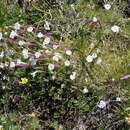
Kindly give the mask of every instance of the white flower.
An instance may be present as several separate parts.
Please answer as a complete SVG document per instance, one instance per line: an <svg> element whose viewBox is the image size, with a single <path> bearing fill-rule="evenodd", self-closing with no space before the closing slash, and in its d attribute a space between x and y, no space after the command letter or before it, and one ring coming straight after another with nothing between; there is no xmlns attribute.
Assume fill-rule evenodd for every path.
<svg viewBox="0 0 130 130"><path fill-rule="evenodd" d="M14 28L15 30L19 30L21 26L18 22L14 24Z"/></svg>
<svg viewBox="0 0 130 130"><path fill-rule="evenodd" d="M28 27L27 30L27 32L32 32L33 31L33 27Z"/></svg>
<svg viewBox="0 0 130 130"><path fill-rule="evenodd" d="M25 42L23 41L19 41L18 44L19 45L21 46L25 44Z"/></svg>
<svg viewBox="0 0 130 130"><path fill-rule="evenodd" d="M50 64L49 63L48 68L50 71L54 69L56 67L52 64Z"/></svg>
<svg viewBox="0 0 130 130"><path fill-rule="evenodd" d="M15 66L15 62L10 62L10 68L16 67Z"/></svg>
<svg viewBox="0 0 130 130"><path fill-rule="evenodd" d="M0 58L3 58L4 57L4 53L3 50L0 54Z"/></svg>
<svg viewBox="0 0 130 130"><path fill-rule="evenodd" d="M83 89L83 93L88 93L88 89L86 87Z"/></svg>
<svg viewBox="0 0 130 130"><path fill-rule="evenodd" d="M106 10L110 10L111 6L110 4L105 4L104 7Z"/></svg>
<svg viewBox="0 0 130 130"><path fill-rule="evenodd" d="M14 39L14 38L17 34L17 32L12 30L9 37L13 39Z"/></svg>
<svg viewBox="0 0 130 130"><path fill-rule="evenodd" d="M60 60L62 57L60 53L54 53L55 57L56 55Z"/></svg>
<svg viewBox="0 0 130 130"><path fill-rule="evenodd" d="M52 79L55 80L56 78L55 74L54 76L53 74Z"/></svg>
<svg viewBox="0 0 130 130"><path fill-rule="evenodd" d="M64 88L65 84L61 84L61 88Z"/></svg>
<svg viewBox="0 0 130 130"><path fill-rule="evenodd" d="M36 70L35 72L31 73L32 77L35 77L37 72Z"/></svg>
<svg viewBox="0 0 130 130"><path fill-rule="evenodd" d="M71 76L70 74L70 79L73 80L76 78L76 72L72 72Z"/></svg>
<svg viewBox="0 0 130 130"><path fill-rule="evenodd" d="M71 74L73 75L70 75L70 79L73 80L76 78L75 75Z"/></svg>
<svg viewBox="0 0 130 130"><path fill-rule="evenodd" d="M106 102L102 100L101 100L99 104L98 105L99 108L103 108L106 107Z"/></svg>
<svg viewBox="0 0 130 130"><path fill-rule="evenodd" d="M86 59L87 63L88 61L89 63L93 61L93 57L90 55L88 55Z"/></svg>
<svg viewBox="0 0 130 130"><path fill-rule="evenodd" d="M51 54L51 51L47 50L45 50L46 55L47 54Z"/></svg>
<svg viewBox="0 0 130 130"><path fill-rule="evenodd" d="M96 64L100 65L102 61L103 60L99 57L96 62Z"/></svg>
<svg viewBox="0 0 130 130"><path fill-rule="evenodd" d="M39 58L41 54L40 52L36 52L35 55L36 58Z"/></svg>
<svg viewBox="0 0 130 130"><path fill-rule="evenodd" d="M43 36L43 35L40 31L37 35L38 38L42 38Z"/></svg>
<svg viewBox="0 0 130 130"><path fill-rule="evenodd" d="M76 72L72 72L72 75L76 76Z"/></svg>
<svg viewBox="0 0 130 130"><path fill-rule="evenodd" d="M60 46L57 45L53 45L53 49L56 49Z"/></svg>
<svg viewBox="0 0 130 130"><path fill-rule="evenodd" d="M48 45L50 42L50 37L46 37L44 40L43 45Z"/></svg>
<svg viewBox="0 0 130 130"><path fill-rule="evenodd" d="M93 17L93 22L98 22L98 19L95 17Z"/></svg>
<svg viewBox="0 0 130 130"><path fill-rule="evenodd" d="M36 65L37 61L36 59L32 58L30 58L29 61L33 62L30 64L35 65Z"/></svg>
<svg viewBox="0 0 130 130"><path fill-rule="evenodd" d="M117 32L118 33L120 29L120 27L116 25L115 25L111 27L111 29L113 32Z"/></svg>
<svg viewBox="0 0 130 130"><path fill-rule="evenodd" d="M59 60L59 58L57 56L53 56L53 60L58 62Z"/></svg>
<svg viewBox="0 0 130 130"><path fill-rule="evenodd" d="M0 33L0 41L2 38L2 33Z"/></svg>
<svg viewBox="0 0 130 130"><path fill-rule="evenodd" d="M122 100L120 99L122 98L118 97L117 96L116 101L120 101L119 102Z"/></svg>
<svg viewBox="0 0 130 130"><path fill-rule="evenodd" d="M72 55L72 51L71 50L67 50L66 53L68 55Z"/></svg>
<svg viewBox="0 0 130 130"><path fill-rule="evenodd" d="M97 54L95 53L94 53L91 55L93 59L97 58Z"/></svg>
<svg viewBox="0 0 130 130"><path fill-rule="evenodd" d="M70 66L70 60L69 62L68 60L64 62L65 66Z"/></svg>
<svg viewBox="0 0 130 130"><path fill-rule="evenodd" d="M24 58L27 59L28 57L28 49L23 49L22 53Z"/></svg>
<svg viewBox="0 0 130 130"><path fill-rule="evenodd" d="M23 62L19 59L17 59L16 64L23 64L25 62Z"/></svg>
<svg viewBox="0 0 130 130"><path fill-rule="evenodd" d="M50 26L49 28L50 24L50 23L46 21L44 25L45 30L50 30Z"/></svg>

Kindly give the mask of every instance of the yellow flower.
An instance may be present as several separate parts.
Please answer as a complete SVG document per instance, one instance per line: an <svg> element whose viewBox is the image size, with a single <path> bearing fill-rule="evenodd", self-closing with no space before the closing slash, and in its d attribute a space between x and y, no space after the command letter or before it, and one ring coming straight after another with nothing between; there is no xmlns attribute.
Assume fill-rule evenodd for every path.
<svg viewBox="0 0 130 130"><path fill-rule="evenodd" d="M34 117L37 115L34 113L30 114L27 114L29 115L27 116Z"/></svg>
<svg viewBox="0 0 130 130"><path fill-rule="evenodd" d="M25 84L29 81L28 80L27 78L21 78L21 81L18 82L21 84Z"/></svg>

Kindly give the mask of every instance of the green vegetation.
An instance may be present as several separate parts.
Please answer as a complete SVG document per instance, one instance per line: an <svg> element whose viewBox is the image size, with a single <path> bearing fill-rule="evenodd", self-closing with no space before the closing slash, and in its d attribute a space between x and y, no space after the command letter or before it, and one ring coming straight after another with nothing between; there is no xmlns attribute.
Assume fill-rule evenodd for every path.
<svg viewBox="0 0 130 130"><path fill-rule="evenodd" d="M72 6L65 3L60 3L58 8L55 8L46 1L42 1L41 3L32 1L28 2L27 11L24 13L17 3L9 8L7 3L1 2L0 7L0 56L0 89L1 93L0 98L0 130L4 129L7 130L20 130L24 128L28 130L39 129L53 129L60 130L64 129L68 130L76 127L80 117L86 116L86 120L91 121L86 126L91 124L90 129L121 129L125 130L129 129L130 120L128 116L130 112L130 83L129 79L130 69L130 39L129 35L130 31L130 20L123 18L123 9L126 5L125 1L120 3L111 0L109 4L111 5L110 9L105 9L104 5L108 3L99 4L99 1L90 0L86 1L83 0L75 2ZM101 117L98 123L98 116L101 115ZM110 115L110 122L108 118L108 112ZM91 119L94 115L97 119Z"/></svg>

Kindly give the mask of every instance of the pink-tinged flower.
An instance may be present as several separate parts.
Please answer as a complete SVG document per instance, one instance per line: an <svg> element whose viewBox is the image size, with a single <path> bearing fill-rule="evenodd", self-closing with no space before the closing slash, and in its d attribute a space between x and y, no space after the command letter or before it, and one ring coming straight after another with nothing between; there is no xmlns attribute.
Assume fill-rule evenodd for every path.
<svg viewBox="0 0 130 130"><path fill-rule="evenodd" d="M23 49L22 54L25 59L27 59L29 57L28 53L28 49Z"/></svg>
<svg viewBox="0 0 130 130"><path fill-rule="evenodd" d="M13 38L17 36L17 32L12 30L9 37L13 39L15 39Z"/></svg>
<svg viewBox="0 0 130 130"><path fill-rule="evenodd" d="M2 33L0 33L0 41L2 38Z"/></svg>
<svg viewBox="0 0 130 130"><path fill-rule="evenodd" d="M46 37L44 40L43 45L48 45L50 42L50 37Z"/></svg>
<svg viewBox="0 0 130 130"><path fill-rule="evenodd" d="M104 108L108 105L107 104L111 102L110 100L105 100L107 101L101 100L97 106L100 108Z"/></svg>
<svg viewBox="0 0 130 130"><path fill-rule="evenodd" d="M110 4L105 4L104 7L106 10L110 10L111 6Z"/></svg>
<svg viewBox="0 0 130 130"><path fill-rule="evenodd" d="M98 22L98 19L95 17L94 16L92 21L94 22Z"/></svg>
<svg viewBox="0 0 130 130"><path fill-rule="evenodd" d="M19 64L18 64L15 66L26 67L31 66L31 64L23 63Z"/></svg>
<svg viewBox="0 0 130 130"><path fill-rule="evenodd" d="M40 31L37 35L38 38L42 38L43 36L43 35Z"/></svg>
<svg viewBox="0 0 130 130"><path fill-rule="evenodd" d="M54 64L50 64L49 63L48 68L50 71L54 70L55 66Z"/></svg>
<svg viewBox="0 0 130 130"><path fill-rule="evenodd" d="M33 31L33 27L28 27L27 30L27 32L32 32Z"/></svg>
<svg viewBox="0 0 130 130"><path fill-rule="evenodd" d="M120 78L121 80L130 78L130 74L125 76L124 76Z"/></svg>
<svg viewBox="0 0 130 130"><path fill-rule="evenodd" d="M68 56L72 55L72 51L70 50L66 50L66 55L70 55Z"/></svg>
<svg viewBox="0 0 130 130"><path fill-rule="evenodd" d="M20 41L22 40L18 41L18 45L23 46L25 43L25 41Z"/></svg>
<svg viewBox="0 0 130 130"><path fill-rule="evenodd" d="M14 28L15 30L19 30L21 26L18 22L14 24Z"/></svg>
<svg viewBox="0 0 130 130"><path fill-rule="evenodd" d="M46 30L50 30L50 23L46 21L44 25L44 29Z"/></svg>

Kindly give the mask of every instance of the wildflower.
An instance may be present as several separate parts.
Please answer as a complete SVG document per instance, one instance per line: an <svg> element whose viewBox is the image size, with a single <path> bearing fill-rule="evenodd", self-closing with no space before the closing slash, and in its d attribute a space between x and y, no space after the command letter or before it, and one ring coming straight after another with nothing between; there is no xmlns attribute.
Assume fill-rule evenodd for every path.
<svg viewBox="0 0 130 130"><path fill-rule="evenodd" d="M0 41L2 38L2 33L0 33Z"/></svg>
<svg viewBox="0 0 130 130"><path fill-rule="evenodd" d="M34 113L30 114L27 114L29 115L27 116L34 117L37 115Z"/></svg>
<svg viewBox="0 0 130 130"><path fill-rule="evenodd" d="M0 58L3 58L4 57L4 53L3 50L0 54Z"/></svg>
<svg viewBox="0 0 130 130"><path fill-rule="evenodd" d="M86 86L83 90L84 95L86 93L88 93L88 90Z"/></svg>
<svg viewBox="0 0 130 130"><path fill-rule="evenodd" d="M14 28L15 30L19 30L21 26L18 22L14 24Z"/></svg>
<svg viewBox="0 0 130 130"><path fill-rule="evenodd" d="M60 60L62 57L60 53L54 53L55 57L56 55Z"/></svg>
<svg viewBox="0 0 130 130"><path fill-rule="evenodd" d="M64 88L65 84L61 84L61 88Z"/></svg>
<svg viewBox="0 0 130 130"><path fill-rule="evenodd" d="M17 34L17 32L12 30L9 37L13 39L14 39L14 38Z"/></svg>
<svg viewBox="0 0 130 130"><path fill-rule="evenodd" d="M59 60L59 58L57 56L53 56L53 60L58 62Z"/></svg>
<svg viewBox="0 0 130 130"><path fill-rule="evenodd" d="M64 62L65 66L70 66L70 60L69 62L68 60Z"/></svg>
<svg viewBox="0 0 130 130"><path fill-rule="evenodd" d="M106 102L102 100L101 100L99 104L98 105L99 108L103 108L106 107Z"/></svg>
<svg viewBox="0 0 130 130"><path fill-rule="evenodd" d="M15 62L10 62L10 68L16 67L15 66Z"/></svg>
<svg viewBox="0 0 130 130"><path fill-rule="evenodd" d="M18 44L19 45L21 46L25 44L25 42L23 41L19 41Z"/></svg>
<svg viewBox="0 0 130 130"><path fill-rule="evenodd" d="M43 45L48 45L50 42L50 37L46 37L44 40Z"/></svg>
<svg viewBox="0 0 130 130"><path fill-rule="evenodd" d="M35 55L36 58L39 58L41 54L40 52L36 52Z"/></svg>
<svg viewBox="0 0 130 130"><path fill-rule="evenodd" d="M28 27L27 30L28 32L32 32L33 31L33 27Z"/></svg>
<svg viewBox="0 0 130 130"><path fill-rule="evenodd" d="M27 84L28 80L27 78L21 78L21 81L18 82L21 84Z"/></svg>
<svg viewBox="0 0 130 130"><path fill-rule="evenodd" d="M105 4L104 7L106 10L110 10L111 6L110 4Z"/></svg>
<svg viewBox="0 0 130 130"><path fill-rule="evenodd" d="M100 65L102 61L103 60L99 57L96 62L96 64Z"/></svg>
<svg viewBox="0 0 130 130"><path fill-rule="evenodd" d="M52 64L50 64L49 63L48 68L50 71L54 69L56 67Z"/></svg>
<svg viewBox="0 0 130 130"><path fill-rule="evenodd" d="M43 36L43 35L40 31L37 35L38 38L42 38Z"/></svg>
<svg viewBox="0 0 130 130"><path fill-rule="evenodd" d="M20 64L25 63L23 62L19 59L17 59L16 62L16 64Z"/></svg>
<svg viewBox="0 0 130 130"><path fill-rule="evenodd" d="M56 49L60 46L57 45L53 45L53 49Z"/></svg>
<svg viewBox="0 0 130 130"><path fill-rule="evenodd" d="M93 57L90 55L88 55L86 59L87 63L88 61L89 63L93 61Z"/></svg>
<svg viewBox="0 0 130 130"><path fill-rule="evenodd" d="M120 99L122 98L118 97L117 96L116 101L120 102L122 100Z"/></svg>
<svg viewBox="0 0 130 130"><path fill-rule="evenodd" d="M28 49L23 49L22 53L24 58L27 59L28 57Z"/></svg>
<svg viewBox="0 0 130 130"><path fill-rule="evenodd" d="M56 76L54 74L52 77L52 80L55 80L56 78Z"/></svg>
<svg viewBox="0 0 130 130"><path fill-rule="evenodd" d="M32 76L35 77L37 72L36 70L35 72L31 73Z"/></svg>
<svg viewBox="0 0 130 130"><path fill-rule="evenodd" d="M47 50L45 50L45 53L50 54L51 54L51 51Z"/></svg>
<svg viewBox="0 0 130 130"><path fill-rule="evenodd" d="M50 30L50 26L49 22L46 21L44 25L45 30Z"/></svg>
<svg viewBox="0 0 130 130"><path fill-rule="evenodd" d="M93 17L93 22L98 22L98 19L95 17Z"/></svg>
<svg viewBox="0 0 130 130"><path fill-rule="evenodd" d="M95 53L94 53L91 55L93 59L97 58L97 54Z"/></svg>
<svg viewBox="0 0 130 130"><path fill-rule="evenodd" d="M111 30L116 33L118 33L120 28L119 26L115 25L111 27Z"/></svg>
<svg viewBox="0 0 130 130"><path fill-rule="evenodd" d="M71 76L70 74L70 79L73 80L76 78L76 72L72 72Z"/></svg>
<svg viewBox="0 0 130 130"><path fill-rule="evenodd" d="M66 53L66 54L70 56L71 54L72 56L72 51L71 50L67 50Z"/></svg>

